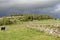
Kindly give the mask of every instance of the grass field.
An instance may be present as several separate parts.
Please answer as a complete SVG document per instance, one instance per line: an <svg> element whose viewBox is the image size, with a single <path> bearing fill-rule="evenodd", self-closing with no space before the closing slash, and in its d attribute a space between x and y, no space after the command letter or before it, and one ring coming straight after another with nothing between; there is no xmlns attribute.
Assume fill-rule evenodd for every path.
<svg viewBox="0 0 60 40"><path fill-rule="evenodd" d="M49 20L43 20L37 21L39 20L34 20L33 23L42 23L53 24L55 23L56 24L60 23L60 20L57 20L51 19Z"/></svg>
<svg viewBox="0 0 60 40"><path fill-rule="evenodd" d="M6 26L6 30L5 31L1 31L0 29L0 40L60 40L60 38L58 37L57 37L50 35L46 34L43 32L30 28L17 24L15 25L8 25Z"/></svg>

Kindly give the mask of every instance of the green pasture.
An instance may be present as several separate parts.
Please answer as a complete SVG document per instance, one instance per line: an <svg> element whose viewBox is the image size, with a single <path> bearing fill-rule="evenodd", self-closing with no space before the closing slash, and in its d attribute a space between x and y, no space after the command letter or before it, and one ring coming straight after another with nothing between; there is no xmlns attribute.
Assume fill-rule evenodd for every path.
<svg viewBox="0 0 60 40"><path fill-rule="evenodd" d="M8 25L6 26L6 30L4 32L3 30L1 31L0 29L0 40L60 40L60 38L58 37L57 37L50 35L46 34L43 32L39 31L35 29L29 28L25 26L18 24L14 25ZM0 28L1 29L1 26Z"/></svg>

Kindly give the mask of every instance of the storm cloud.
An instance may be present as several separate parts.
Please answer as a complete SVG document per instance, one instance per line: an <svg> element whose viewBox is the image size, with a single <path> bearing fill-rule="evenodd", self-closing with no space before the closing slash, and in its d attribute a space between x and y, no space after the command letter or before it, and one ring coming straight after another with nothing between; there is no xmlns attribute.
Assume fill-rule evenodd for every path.
<svg viewBox="0 0 60 40"><path fill-rule="evenodd" d="M53 15L57 14L55 13L60 14L60 0L0 0L0 14L3 14L1 15L5 14L8 15L6 14L13 13L44 13L55 14Z"/></svg>

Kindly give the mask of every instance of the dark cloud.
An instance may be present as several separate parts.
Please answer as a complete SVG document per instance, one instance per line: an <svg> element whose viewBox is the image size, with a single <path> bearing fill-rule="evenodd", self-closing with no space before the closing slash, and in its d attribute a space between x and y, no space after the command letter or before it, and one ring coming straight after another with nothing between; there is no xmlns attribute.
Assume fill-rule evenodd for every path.
<svg viewBox="0 0 60 40"><path fill-rule="evenodd" d="M58 14L60 13L60 8L59 10L60 7L56 7L59 5L60 5L60 0L39 0L41 1L37 0L0 0L0 14L3 15L7 15L13 13L44 13L48 14L52 15L50 14L54 15L58 12L54 12L57 10L59 11Z"/></svg>

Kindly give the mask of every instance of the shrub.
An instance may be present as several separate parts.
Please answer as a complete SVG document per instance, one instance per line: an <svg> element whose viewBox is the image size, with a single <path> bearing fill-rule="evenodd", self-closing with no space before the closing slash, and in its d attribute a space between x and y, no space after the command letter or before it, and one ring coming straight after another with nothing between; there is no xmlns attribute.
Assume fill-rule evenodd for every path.
<svg viewBox="0 0 60 40"><path fill-rule="evenodd" d="M3 20L3 24L6 25L12 24L12 20L11 22L9 18L4 17Z"/></svg>
<svg viewBox="0 0 60 40"><path fill-rule="evenodd" d="M3 25L3 21L4 20L0 19L0 26Z"/></svg>

